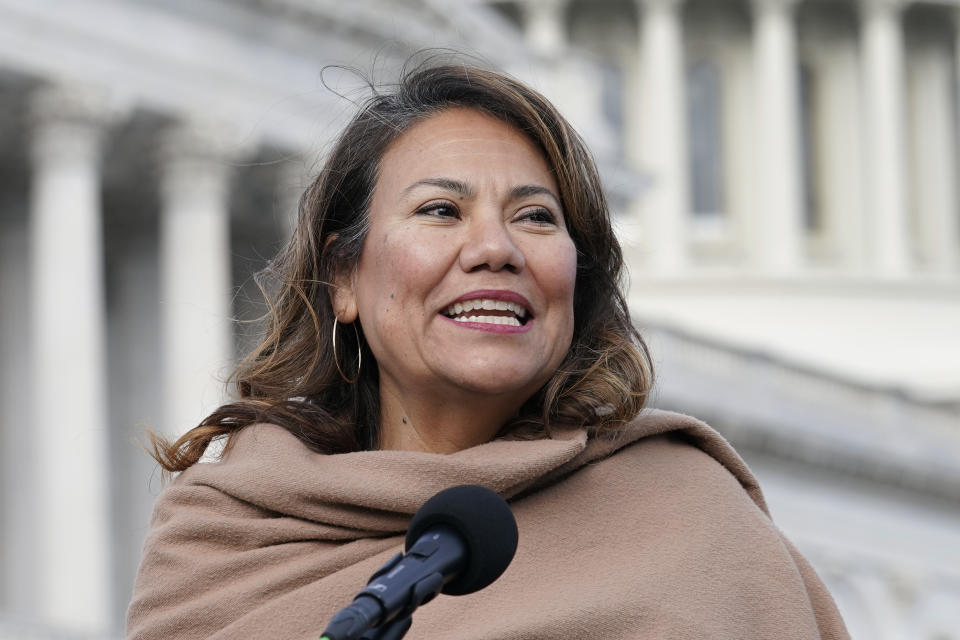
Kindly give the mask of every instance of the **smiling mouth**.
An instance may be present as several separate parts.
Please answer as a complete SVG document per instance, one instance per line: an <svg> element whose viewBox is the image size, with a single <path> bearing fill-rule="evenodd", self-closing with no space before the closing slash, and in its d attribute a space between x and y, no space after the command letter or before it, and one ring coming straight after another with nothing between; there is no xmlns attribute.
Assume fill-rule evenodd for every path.
<svg viewBox="0 0 960 640"><path fill-rule="evenodd" d="M443 315L458 322L464 322L494 324L512 326L524 326L528 320L528 312L522 305L512 302L484 298L456 302L443 311Z"/></svg>

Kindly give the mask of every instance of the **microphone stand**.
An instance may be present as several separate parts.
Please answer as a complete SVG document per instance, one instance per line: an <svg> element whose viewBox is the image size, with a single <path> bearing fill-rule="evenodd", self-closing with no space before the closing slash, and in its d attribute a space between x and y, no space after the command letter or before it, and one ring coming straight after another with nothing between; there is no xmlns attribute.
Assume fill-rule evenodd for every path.
<svg viewBox="0 0 960 640"><path fill-rule="evenodd" d="M370 630L361 637L361 640L399 640L403 638L412 624L412 613L405 616L399 616L387 624Z"/></svg>
<svg viewBox="0 0 960 640"><path fill-rule="evenodd" d="M354 599L352 603L335 614L319 640L401 640L412 625L412 614L416 608L430 601L441 592L451 595L463 595L483 588L499 577L512 559L516 549L518 532L515 519L507 503L493 491L476 485L463 485L443 490L428 500L413 517L405 541L406 553L398 553L372 575L367 585ZM383 622L378 627L370 628L376 621Z"/></svg>

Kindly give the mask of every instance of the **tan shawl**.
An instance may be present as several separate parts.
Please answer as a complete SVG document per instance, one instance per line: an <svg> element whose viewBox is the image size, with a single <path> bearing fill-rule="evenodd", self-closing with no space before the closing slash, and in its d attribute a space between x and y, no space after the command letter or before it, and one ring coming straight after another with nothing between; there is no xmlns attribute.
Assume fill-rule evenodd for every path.
<svg viewBox="0 0 960 640"><path fill-rule="evenodd" d="M687 416L647 410L615 440L587 438L585 431L569 431L536 441L499 440L449 455L402 451L370 451L328 456L311 452L285 430L268 424L245 428L221 462L195 465L181 475L158 498L127 618L129 639L316 639L332 615L351 600L377 568L400 549L409 518L433 493L456 484L482 484L509 498L521 534L515 559L502 577L487 589L461 597L441 596L417 611L407 639L469 639L626 638L719 640L849 638L831 598L816 574L771 522L754 477L725 440L705 424Z"/></svg>

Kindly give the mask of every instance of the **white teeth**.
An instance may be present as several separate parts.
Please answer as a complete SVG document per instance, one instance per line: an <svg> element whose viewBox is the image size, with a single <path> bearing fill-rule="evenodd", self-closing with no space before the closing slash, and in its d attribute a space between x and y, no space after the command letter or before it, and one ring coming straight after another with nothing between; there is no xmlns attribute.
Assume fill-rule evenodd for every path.
<svg viewBox="0 0 960 640"><path fill-rule="evenodd" d="M459 316L453 319L457 322L467 322L505 325L514 326L520 326L520 323L518 319L513 317L495 316Z"/></svg>
<svg viewBox="0 0 960 640"><path fill-rule="evenodd" d="M509 311L513 313L517 318L522 319L526 317L527 311L522 305L512 302L490 299L474 299L455 303L449 306L446 310L446 314L460 321L470 321L461 315L474 310L490 310ZM505 318L512 321L506 324L514 324L513 318ZM493 316L481 316L487 318Z"/></svg>

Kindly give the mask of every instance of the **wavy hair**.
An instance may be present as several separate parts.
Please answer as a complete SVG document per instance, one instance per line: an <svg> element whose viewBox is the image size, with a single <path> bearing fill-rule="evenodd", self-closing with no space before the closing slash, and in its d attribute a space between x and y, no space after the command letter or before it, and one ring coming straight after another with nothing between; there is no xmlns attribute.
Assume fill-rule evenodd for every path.
<svg viewBox="0 0 960 640"><path fill-rule="evenodd" d="M285 249L256 277L270 307L264 338L230 375L238 396L174 442L151 433L151 453L166 471L182 471L196 462L213 439L228 436L255 422L270 422L285 428L316 452L337 453L377 448L380 413L377 368L358 321L355 331L342 327L337 334L336 354L349 361L361 349L364 364L355 383L346 383L334 362L332 288L336 276L357 266L369 226L369 209L382 158L389 145L413 125L449 108L468 108L495 117L525 133L542 152L557 182L569 233L577 249L573 339L567 355L550 380L523 405L501 430L529 437L544 437L552 424L588 425L594 433L612 432L639 413L651 391L653 372L647 347L633 325L622 290L623 256L611 226L609 209L592 156L580 136L545 97L508 75L473 65L423 63L402 72L398 84L376 91L364 102L334 144L320 172L301 198L296 229ZM343 362L349 376L358 363Z"/></svg>

